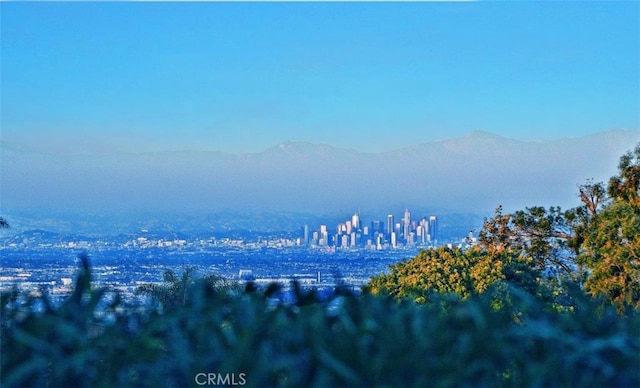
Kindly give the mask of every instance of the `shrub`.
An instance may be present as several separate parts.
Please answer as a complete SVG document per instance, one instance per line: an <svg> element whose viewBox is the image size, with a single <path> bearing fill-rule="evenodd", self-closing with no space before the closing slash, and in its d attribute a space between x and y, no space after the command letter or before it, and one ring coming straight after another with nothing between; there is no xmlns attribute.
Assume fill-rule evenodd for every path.
<svg viewBox="0 0 640 388"><path fill-rule="evenodd" d="M556 312L545 308L530 294L500 283L483 293L462 300L452 295L434 294L426 304L371 295L356 296L340 288L327 301L293 284L295 298L292 303L279 303L273 296L279 291L276 285L260 291L250 284L245 291L231 296L220 292L208 282L193 282L186 302L161 311L152 304L142 309L130 305L117 294L91 287L89 264L85 257L72 294L60 307L52 306L46 294L27 295L14 291L2 295L2 385L7 386L197 386L208 373L215 373L216 383L256 386L588 386L640 386L640 380L640 320L636 311L621 316L587 298L576 297L573 311ZM495 308L496 299L502 300L501 308Z"/></svg>

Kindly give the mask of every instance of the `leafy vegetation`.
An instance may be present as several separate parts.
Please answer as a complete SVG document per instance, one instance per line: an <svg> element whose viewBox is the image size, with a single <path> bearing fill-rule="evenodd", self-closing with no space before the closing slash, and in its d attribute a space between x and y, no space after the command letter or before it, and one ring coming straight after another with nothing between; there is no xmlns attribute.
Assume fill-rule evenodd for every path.
<svg viewBox="0 0 640 388"><path fill-rule="evenodd" d="M602 296L604 302L614 305L619 312L640 307L640 143L633 151L621 157L617 175L611 178L606 189L603 183L588 182L578 188L582 206L563 212L559 207L533 207L503 215L501 206L497 208L493 218L485 219L477 246L467 250L441 248L422 252L413 259L392 265L389 273L374 277L366 288L373 294L388 294L397 298L410 297L419 302L424 302L433 292L454 293L463 298L485 290L491 285L505 282L523 290L556 308L572 308L567 288L571 286L582 288L593 296Z"/></svg>
<svg viewBox="0 0 640 388"><path fill-rule="evenodd" d="M602 308L585 294L576 299L573 312L550 311L529 294L513 287L490 287L481 294L474 294L463 300L452 294L435 294L424 304L371 295L356 296L339 287L329 300L321 300L312 292L305 292L294 282L295 301L289 304L279 303L273 296L281 290L274 285L260 291L251 284L231 297L207 281L196 279L186 288L187 298L168 309L160 309L153 303L144 308L128 305L117 293L91 286L89 261L85 257L72 294L60 307L53 306L45 293L24 295L16 291L2 295L2 386L197 386L203 373L225 376L227 385L244 383L248 386L479 386L638 386L640 382L640 317L636 314L619 315L611 308ZM497 299L504 301L501 308L494 307Z"/></svg>
<svg viewBox="0 0 640 388"><path fill-rule="evenodd" d="M209 285L221 295L228 297L238 293L241 289L239 285L220 276L212 274L201 277L196 277L196 267L192 266L183 267L183 273L179 276L171 269L166 269L163 274L164 284L149 283L138 286L137 291L140 294L144 294L150 296L164 308L174 308L180 305L186 305L190 296L189 291L197 282Z"/></svg>
<svg viewBox="0 0 640 388"><path fill-rule="evenodd" d="M508 254L490 255L476 249L464 251L458 248L441 247L433 250L423 250L416 258L391 265L391 273L377 276L372 279L365 290L374 294L384 293L397 298L411 298L418 302L425 302L434 292L455 294L463 299L486 290L492 284L505 278L506 267L516 263L519 258Z"/></svg>
<svg viewBox="0 0 640 388"><path fill-rule="evenodd" d="M610 203L599 212L592 214L589 220L585 222L578 251L577 262L590 270L584 285L586 291L593 295L603 294L621 310L628 308L640 308L640 143L632 153L628 153L621 158L618 168L619 174L611 178L607 189Z"/></svg>

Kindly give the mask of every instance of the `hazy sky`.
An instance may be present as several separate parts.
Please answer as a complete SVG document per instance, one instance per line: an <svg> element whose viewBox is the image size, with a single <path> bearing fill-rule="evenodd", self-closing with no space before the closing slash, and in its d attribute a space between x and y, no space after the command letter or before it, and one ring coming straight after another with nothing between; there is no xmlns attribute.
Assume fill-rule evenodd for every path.
<svg viewBox="0 0 640 388"><path fill-rule="evenodd" d="M1 3L2 141L27 144L40 150L139 151L170 149L220 150L237 153L260 151L285 140L324 143L365 151L382 151L461 135L477 129L523 140L579 136L610 129L640 129L640 2L562 2L466 3L45 3Z"/></svg>

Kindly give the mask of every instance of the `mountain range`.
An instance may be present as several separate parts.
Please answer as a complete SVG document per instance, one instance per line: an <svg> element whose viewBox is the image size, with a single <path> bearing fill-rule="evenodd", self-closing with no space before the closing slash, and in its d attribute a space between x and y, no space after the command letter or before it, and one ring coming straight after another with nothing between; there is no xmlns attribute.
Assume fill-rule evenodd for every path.
<svg viewBox="0 0 640 388"><path fill-rule="evenodd" d="M507 209L517 209L535 205L571 207L578 205L577 186L590 178L605 181L615 173L619 157L640 142L640 130L613 130L582 137L543 141L521 141L476 130L462 137L427 143L383 153L365 153L329 145L292 142L278 144L260 153L232 154L222 152L182 151L171 152L90 154L81 152L61 154L36 152L20 145L2 142L0 195L3 209L49 209L91 211L107 214L111 211L206 211L268 209L275 211L328 212L364 211L371 213L401 212L405 208L487 213L501 203Z"/></svg>

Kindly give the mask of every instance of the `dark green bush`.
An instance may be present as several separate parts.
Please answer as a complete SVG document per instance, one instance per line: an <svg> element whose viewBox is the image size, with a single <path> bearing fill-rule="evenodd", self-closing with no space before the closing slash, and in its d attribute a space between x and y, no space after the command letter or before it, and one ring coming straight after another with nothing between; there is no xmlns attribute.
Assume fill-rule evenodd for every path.
<svg viewBox="0 0 640 388"><path fill-rule="evenodd" d="M229 378L213 382L252 386L559 386L640 386L640 320L636 310L621 316L586 297L576 296L573 311L556 312L545 307L527 293L503 285L464 300L448 295L436 294L424 305L372 295L355 296L340 289L326 302L294 285L295 303L283 304L272 298L277 286L262 292L251 286L231 298L206 282L196 282L189 288L187 302L162 311L154 304L142 308L130 305L115 294L91 287L88 261L84 260L73 293L59 308L52 306L45 293L33 296L13 292L2 295L2 386L197 386L197 373L213 373ZM500 308L495 307L497 297L503 302Z"/></svg>

